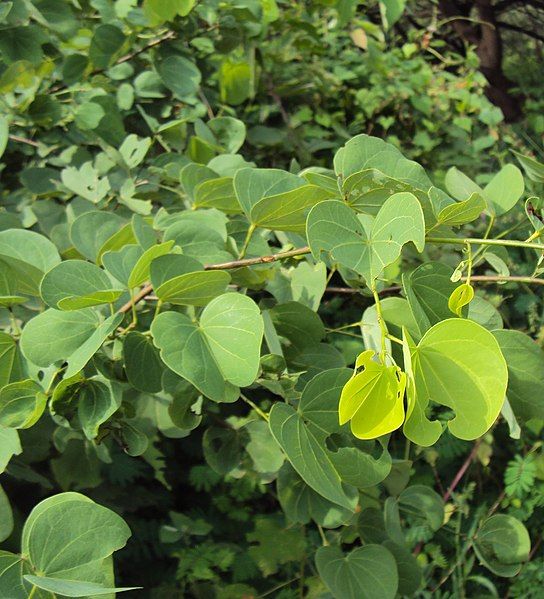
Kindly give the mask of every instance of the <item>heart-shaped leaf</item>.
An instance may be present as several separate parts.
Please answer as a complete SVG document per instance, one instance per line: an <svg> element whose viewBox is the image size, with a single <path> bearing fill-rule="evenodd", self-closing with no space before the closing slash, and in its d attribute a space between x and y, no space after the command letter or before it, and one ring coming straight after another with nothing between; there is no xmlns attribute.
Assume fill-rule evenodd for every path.
<svg viewBox="0 0 544 599"><path fill-rule="evenodd" d="M398 586L398 576L396 562L390 551L383 546L370 544L355 549L346 555L337 547L328 546L319 548L316 553L315 562L319 574L333 595L335 597L343 599L394 599L396 595Z"/></svg>

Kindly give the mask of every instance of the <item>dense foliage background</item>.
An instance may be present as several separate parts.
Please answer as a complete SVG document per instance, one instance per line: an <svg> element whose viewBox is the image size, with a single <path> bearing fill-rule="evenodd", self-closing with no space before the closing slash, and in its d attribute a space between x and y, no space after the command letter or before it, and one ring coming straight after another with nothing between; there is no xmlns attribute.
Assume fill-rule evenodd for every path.
<svg viewBox="0 0 544 599"><path fill-rule="evenodd" d="M540 233L544 222L540 195L544 181L542 59L544 4L536 1L257 0L15 0L0 2L0 467L0 596L7 597L98 596L99 587L55 587L20 575L82 580L114 587L111 555L115 551L115 586L144 588L125 592L127 597L275 598L497 597L540 598L544 577L541 543L544 497L544 352ZM310 481L269 419L272 406L284 400L285 409L319 400L319 391L335 403L361 351L381 348L377 296L392 337L400 338L414 323L414 304L420 309L415 336L451 316L488 330L513 329L496 335L510 371L509 403L495 424L475 415L485 434L458 438L445 425L453 412L433 408L445 430L436 443L416 443L407 429L361 442L338 424L336 409L318 438L317 479L322 465L319 456L344 455L355 464L337 501ZM260 226L252 202L270 196L266 181L234 186L232 177L247 167L280 169L308 185L316 186L303 208L338 196L332 157L353 137L364 133L391 145L363 138L378 173L361 183L350 209L375 216L387 195L412 191L423 206L428 242L422 254L410 245L386 265L374 289L365 273L305 233L306 211L284 214L302 198L285 197L277 220L262 207ZM219 376L193 373L206 359L184 348L194 362L179 369L167 332L198 320L203 331L222 310L234 321L246 309L250 333L264 326L264 341L255 375L248 378L240 363L253 360L251 334L225 342L233 357ZM463 238L527 240L528 246L464 245ZM77 537L83 554L52 565L63 547ZM423 264L433 271L426 293L410 273ZM477 296L449 297L469 276ZM203 265L224 264L241 258L258 263L204 271ZM400 347L387 352L408 370ZM427 172L403 162L402 155L421 164ZM441 210L449 205L459 211L448 219ZM452 244L428 241L433 237L458 239ZM94 538L81 523L97 524ZM282 260L257 260L287 251ZM58 503L39 504L53 495Z"/></svg>

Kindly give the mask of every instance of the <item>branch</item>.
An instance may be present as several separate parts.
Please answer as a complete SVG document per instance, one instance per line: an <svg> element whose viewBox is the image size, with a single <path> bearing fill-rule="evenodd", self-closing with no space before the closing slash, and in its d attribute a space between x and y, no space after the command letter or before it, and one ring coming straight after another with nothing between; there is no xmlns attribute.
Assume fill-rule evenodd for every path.
<svg viewBox="0 0 544 599"><path fill-rule="evenodd" d="M540 278L525 276L513 276L491 275L476 275L470 277L470 281L476 281L485 283L502 282L510 282L541 285L544 285L544 279ZM467 279L466 277L463 277L463 281Z"/></svg>
<svg viewBox="0 0 544 599"><path fill-rule="evenodd" d="M252 258L232 261L223 263L208 265L203 266L205 270L226 270L244 267L261 264L266 264L293 257L305 255L311 252L308 246L303 247L275 254ZM125 313L131 310L133 306L141 301L152 292L153 286L150 284L143 287L137 295L130 301L126 303L119 309L119 313Z"/></svg>
<svg viewBox="0 0 544 599"><path fill-rule="evenodd" d="M147 50L156 46L167 40L174 38L177 32L171 30L165 34L153 40L138 50L128 54L118 59L115 64L121 64L128 61L141 54Z"/></svg>
<svg viewBox="0 0 544 599"><path fill-rule="evenodd" d="M474 459L476 455L482 439L478 439L474 444L471 451L457 472L455 476L443 496L443 501L446 502L448 500L468 469Z"/></svg>
<svg viewBox="0 0 544 599"><path fill-rule="evenodd" d="M524 28L513 24L502 21L497 21L496 23L497 27L508 30L514 31L525 35L534 39L538 41L544 42L544 36L532 31L524 29Z"/></svg>
<svg viewBox="0 0 544 599"><path fill-rule="evenodd" d="M10 134L9 136L8 136L10 140L28 145L30 145L34 147L39 147L39 143L27 138L22 137L15 135Z"/></svg>

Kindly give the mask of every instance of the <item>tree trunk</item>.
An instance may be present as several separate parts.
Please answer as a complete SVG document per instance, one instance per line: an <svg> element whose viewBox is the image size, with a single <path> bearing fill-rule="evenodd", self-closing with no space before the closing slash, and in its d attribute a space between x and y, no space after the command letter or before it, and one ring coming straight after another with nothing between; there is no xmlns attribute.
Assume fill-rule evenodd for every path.
<svg viewBox="0 0 544 599"><path fill-rule="evenodd" d="M466 19L470 14L471 3L459 3L452 0L439 0L439 7L446 18L465 17L465 19L453 20L451 24L456 33L470 43L475 45L480 62L480 70L487 80L488 84L486 94L489 100L501 109L507 122L518 121L522 115L523 96L512 92L514 84L504 73L502 66L503 56L502 40L500 31L496 24L496 16L492 0L475 0L472 4L476 9L479 22L476 26Z"/></svg>

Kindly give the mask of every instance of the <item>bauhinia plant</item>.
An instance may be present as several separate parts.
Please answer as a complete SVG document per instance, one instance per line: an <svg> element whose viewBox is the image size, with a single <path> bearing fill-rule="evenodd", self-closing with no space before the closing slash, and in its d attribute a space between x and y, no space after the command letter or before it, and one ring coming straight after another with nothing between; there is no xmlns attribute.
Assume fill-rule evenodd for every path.
<svg viewBox="0 0 544 599"><path fill-rule="evenodd" d="M250 459L256 478L273 487L288 522L306 524L321 535L290 547L296 561L309 543L318 577L334 597L383 599L416 594L422 583L423 565L406 536L410 525L424 526L429 539L448 522L443 508L465 471L461 471L442 497L423 481L409 485L411 446L431 447L444 435L470 441L482 438L503 415L515 437L517 427L544 417L544 400L531 392L526 364L544 365L542 350L523 332L505 329L497 308L477 292L487 283L542 284L537 274L543 251L541 220L533 217L537 200L528 200L524 237L494 233L496 223L518 204L525 191L521 170L508 163L482 188L457 169L448 171L444 189L434 186L423 168L390 144L363 134L350 139L335 155L333 167L287 171L255 167L236 154L245 127L230 116L200 124L201 132L230 139L243 132L231 153L217 153L205 164L189 162L180 170L180 195L146 215L139 214L137 194L127 203L110 184L142 162L152 142L133 135L99 167L99 159L64 169L55 185L68 214L47 232L7 226L0 233L0 302L11 318L0 338L0 425L2 466L21 451L19 434L48 420L57 450L106 463L115 447L153 463L153 445L161 434L183 441L195 428L206 427L202 440L205 459L215 472L234 475ZM118 516L77 493L63 493L39 503L24 525L20 551L0 554L0 595L7 597L98 596L130 589L114 589L111 553L125 545L130 530ZM479 514L464 548L498 576L514 576L528 558L531 546L525 526L513 516L497 514L498 504ZM337 292L363 298L367 307L357 322L326 329L320 316L323 299ZM252 552L265 576L293 558L260 547ZM506 250L518 251L534 262L535 274L510 274L506 266ZM342 353L334 339L350 334L354 344ZM253 537L265 546L264 525ZM179 539L174 519L169 534ZM3 514L12 513L6 497Z"/></svg>

